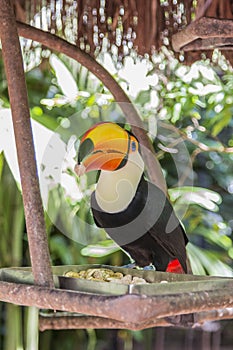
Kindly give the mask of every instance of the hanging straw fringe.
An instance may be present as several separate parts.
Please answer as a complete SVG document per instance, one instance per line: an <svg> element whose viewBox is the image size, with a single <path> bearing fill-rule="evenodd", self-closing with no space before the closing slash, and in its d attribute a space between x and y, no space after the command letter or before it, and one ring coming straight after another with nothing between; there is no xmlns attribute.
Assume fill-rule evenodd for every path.
<svg viewBox="0 0 233 350"><path fill-rule="evenodd" d="M195 19L204 16L233 19L233 0L169 0L165 1L155 0L146 1L138 0L13 0L18 21L19 20L62 37L93 56L97 54L101 51L108 52L117 57L118 62L133 51L141 55L150 54L159 49L164 45L171 49L171 36L180 30L183 29Z"/></svg>

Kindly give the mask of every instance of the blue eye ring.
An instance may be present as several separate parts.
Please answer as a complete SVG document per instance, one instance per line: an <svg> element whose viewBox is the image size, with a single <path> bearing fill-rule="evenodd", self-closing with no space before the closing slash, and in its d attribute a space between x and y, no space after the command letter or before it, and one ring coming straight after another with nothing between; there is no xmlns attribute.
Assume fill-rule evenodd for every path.
<svg viewBox="0 0 233 350"><path fill-rule="evenodd" d="M133 141L131 143L131 149L133 152L136 151L137 148L136 143L137 142Z"/></svg>

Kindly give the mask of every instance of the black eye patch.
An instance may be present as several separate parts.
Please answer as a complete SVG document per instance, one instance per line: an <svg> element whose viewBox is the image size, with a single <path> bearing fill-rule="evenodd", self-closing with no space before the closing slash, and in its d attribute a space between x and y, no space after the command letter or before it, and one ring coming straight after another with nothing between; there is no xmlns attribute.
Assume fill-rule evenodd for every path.
<svg viewBox="0 0 233 350"><path fill-rule="evenodd" d="M115 170L118 170L124 167L126 164L128 160L128 156L126 155L119 165Z"/></svg>
<svg viewBox="0 0 233 350"><path fill-rule="evenodd" d="M85 157L91 153L94 149L94 144L92 140L88 138L81 143L78 153L78 163L80 164Z"/></svg>

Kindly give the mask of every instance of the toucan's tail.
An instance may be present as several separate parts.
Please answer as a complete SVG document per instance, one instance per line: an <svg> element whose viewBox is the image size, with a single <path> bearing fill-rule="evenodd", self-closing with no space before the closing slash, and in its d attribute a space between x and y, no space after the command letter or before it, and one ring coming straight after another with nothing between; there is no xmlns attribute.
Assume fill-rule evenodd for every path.
<svg viewBox="0 0 233 350"><path fill-rule="evenodd" d="M185 274L185 272L182 267L178 259L175 259L170 261L167 267L166 272L181 274ZM187 272L188 274L192 274L192 271L189 260L187 259L186 258Z"/></svg>

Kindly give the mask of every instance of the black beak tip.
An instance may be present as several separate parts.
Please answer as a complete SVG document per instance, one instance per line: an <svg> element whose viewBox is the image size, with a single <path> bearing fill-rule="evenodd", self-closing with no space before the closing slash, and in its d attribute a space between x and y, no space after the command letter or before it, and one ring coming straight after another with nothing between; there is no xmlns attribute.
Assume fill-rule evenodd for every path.
<svg viewBox="0 0 233 350"><path fill-rule="evenodd" d="M90 154L94 149L94 145L93 141L89 138L88 138L84 140L80 145L78 153L78 164L80 164L86 156Z"/></svg>

